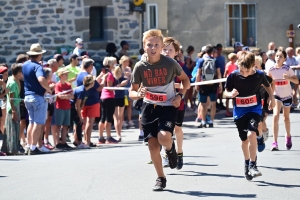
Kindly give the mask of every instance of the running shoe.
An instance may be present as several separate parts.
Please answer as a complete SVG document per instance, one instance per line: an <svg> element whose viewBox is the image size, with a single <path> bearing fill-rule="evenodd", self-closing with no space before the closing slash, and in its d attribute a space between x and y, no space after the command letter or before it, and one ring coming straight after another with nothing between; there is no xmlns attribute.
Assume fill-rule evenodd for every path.
<svg viewBox="0 0 300 200"><path fill-rule="evenodd" d="M245 174L245 178L249 181L251 181L253 178L249 172L249 166L245 164L244 169Z"/></svg>
<svg viewBox="0 0 300 200"><path fill-rule="evenodd" d="M226 112L225 116L228 117L233 117L233 113L229 111L230 112Z"/></svg>
<svg viewBox="0 0 300 200"><path fill-rule="evenodd" d="M166 186L166 182L167 182L166 178L162 177L158 177L156 180L156 183L152 188L153 191L162 191Z"/></svg>
<svg viewBox="0 0 300 200"><path fill-rule="evenodd" d="M164 168L169 167L169 161L167 155L164 155L162 158L162 164Z"/></svg>
<svg viewBox="0 0 300 200"><path fill-rule="evenodd" d="M65 148L64 144L58 143L60 144L57 144L55 148L58 149L64 149Z"/></svg>
<svg viewBox="0 0 300 200"><path fill-rule="evenodd" d="M200 128L207 128L206 124L199 123L201 124L197 127Z"/></svg>
<svg viewBox="0 0 300 200"><path fill-rule="evenodd" d="M47 142L47 144L44 144L45 147L50 150L54 149L54 147L50 144L52 143Z"/></svg>
<svg viewBox="0 0 300 200"><path fill-rule="evenodd" d="M146 163L149 164L153 164L152 160L150 160Z"/></svg>
<svg viewBox="0 0 300 200"><path fill-rule="evenodd" d="M286 137L286 149L289 150L292 148L292 137L290 136L291 137Z"/></svg>
<svg viewBox="0 0 300 200"><path fill-rule="evenodd" d="M45 154L42 152L36 147L34 150L29 149L28 154L29 155L36 155Z"/></svg>
<svg viewBox="0 0 300 200"><path fill-rule="evenodd" d="M66 142L64 145L63 143L64 149L73 149L73 147L69 146Z"/></svg>
<svg viewBox="0 0 300 200"><path fill-rule="evenodd" d="M45 153L49 153L51 151L43 145L42 147L38 148L41 152Z"/></svg>
<svg viewBox="0 0 300 200"><path fill-rule="evenodd" d="M263 131L264 142L265 140L266 142L269 136L269 129L265 130L267 131Z"/></svg>
<svg viewBox="0 0 300 200"><path fill-rule="evenodd" d="M249 171L250 175L254 178L260 176L262 176L261 172L258 170L256 165L252 166L249 166Z"/></svg>
<svg viewBox="0 0 300 200"><path fill-rule="evenodd" d="M135 125L132 121L128 121L128 123L127 127L135 127Z"/></svg>
<svg viewBox="0 0 300 200"><path fill-rule="evenodd" d="M89 145L89 147L97 147L97 145L91 142Z"/></svg>
<svg viewBox="0 0 300 200"><path fill-rule="evenodd" d="M6 156L6 154L0 151L0 156Z"/></svg>
<svg viewBox="0 0 300 200"><path fill-rule="evenodd" d="M119 142L112 137L110 137L108 138L107 139L105 143L106 144L116 144Z"/></svg>
<svg viewBox="0 0 300 200"><path fill-rule="evenodd" d="M272 148L271 151L279 151L278 144L277 142L273 142L272 144Z"/></svg>
<svg viewBox="0 0 300 200"><path fill-rule="evenodd" d="M139 136L138 139L138 141L143 141L144 140L144 136Z"/></svg>
<svg viewBox="0 0 300 200"><path fill-rule="evenodd" d="M78 147L76 148L81 149L88 149L91 147L87 145L86 145L83 143L80 144L76 146Z"/></svg>
<svg viewBox="0 0 300 200"><path fill-rule="evenodd" d="M262 135L259 139L257 136L257 144L258 152L262 152L265 148L265 145L264 138Z"/></svg>
<svg viewBox="0 0 300 200"><path fill-rule="evenodd" d="M123 120L122 126L123 128L127 128L128 126L128 124L124 121Z"/></svg>
<svg viewBox="0 0 300 200"><path fill-rule="evenodd" d="M178 154L178 159L177 164L178 162L176 169L178 170L182 169L183 165L183 153L178 153L177 156Z"/></svg>
<svg viewBox="0 0 300 200"><path fill-rule="evenodd" d="M106 142L106 139L102 138L98 139L98 144L97 142L98 145L103 144L107 143Z"/></svg>
<svg viewBox="0 0 300 200"><path fill-rule="evenodd" d="M117 142L121 142L122 140L121 136L120 138L117 139Z"/></svg>
<svg viewBox="0 0 300 200"><path fill-rule="evenodd" d="M177 167L177 159L178 157L176 152L175 145L174 141L173 140L172 147L170 150L167 150L165 151L168 158L170 168L173 169Z"/></svg>

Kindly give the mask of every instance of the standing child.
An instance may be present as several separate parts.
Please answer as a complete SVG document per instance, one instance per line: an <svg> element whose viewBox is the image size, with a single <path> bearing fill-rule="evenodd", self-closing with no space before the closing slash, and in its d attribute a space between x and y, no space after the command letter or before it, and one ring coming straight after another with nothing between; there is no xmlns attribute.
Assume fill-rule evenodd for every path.
<svg viewBox="0 0 300 200"><path fill-rule="evenodd" d="M11 68L12 70L12 76L8 78L8 81L6 86L9 91L7 95L7 110L6 108L7 113L5 123L5 129L4 133L6 134L6 138L5 136L6 141L3 142L2 151L9 155L9 154L13 155L18 153L20 141L19 142L20 124L20 101L21 103L20 96L20 81L23 77L22 70L22 64L13 64Z"/></svg>
<svg viewBox="0 0 300 200"><path fill-rule="evenodd" d="M272 151L279 151L278 144L278 138L279 124L278 124L280 113L281 108L283 107L284 120L286 131L286 147L289 151L292 147L292 143L290 127L290 120L289 116L290 112L290 109L292 105L292 89L290 83L298 84L299 82L298 78L295 75L293 70L287 65L283 64L286 59L287 55L285 51L277 51L275 57L276 64L267 71L268 75L275 81L272 85L276 101L275 102L275 107L273 110L273 136Z"/></svg>
<svg viewBox="0 0 300 200"><path fill-rule="evenodd" d="M84 108L85 102L88 98L89 94L89 89L90 89L95 86L94 85L95 81L93 76L92 75L88 75L84 77L83 81L83 85L79 86L74 89L74 100L72 101L71 108L71 122L73 122L75 126L74 131L74 140L75 140L73 144L79 149L86 149L90 148L89 144L84 144L82 141L82 127L84 120L81 113L83 106Z"/></svg>
<svg viewBox="0 0 300 200"><path fill-rule="evenodd" d="M67 149L71 148L66 142L66 137L68 132L68 128L70 125L70 111L71 107L70 103L70 99L73 99L74 97L70 83L66 82L68 79L68 75L69 71L64 68L62 68L57 71L57 75L58 75L60 81L56 83L55 90L55 94L57 94L56 107L55 116L56 120L57 132L56 138L58 142L58 137L60 129L62 126L61 143L57 144L55 148L63 149L67 148ZM62 92L66 92L66 93L62 94L58 94Z"/></svg>
<svg viewBox="0 0 300 200"><path fill-rule="evenodd" d="M245 161L245 178L248 180L252 180L253 177L262 176L261 172L257 169L256 162L256 158L257 140L256 136L259 135L258 129L261 125L262 106L261 102L260 91L261 85L265 85L266 89L270 96L270 100L269 109L272 109L274 106L274 99L270 85L265 76L264 72L254 69L255 57L253 53L249 52L242 52L238 60L238 65L239 69L231 73L228 77L226 83L226 96L230 98L235 98L234 104L233 111L234 120L238 130L240 139L242 140L242 150L244 155Z"/></svg>
<svg viewBox="0 0 300 200"><path fill-rule="evenodd" d="M226 78L234 71L238 69L237 64L236 66L237 56L235 53L231 53L228 55L228 59L231 60L226 64L225 69L224 76L222 77ZM229 106L229 98L226 98L226 117L232 117L233 115L231 111L230 113Z"/></svg>

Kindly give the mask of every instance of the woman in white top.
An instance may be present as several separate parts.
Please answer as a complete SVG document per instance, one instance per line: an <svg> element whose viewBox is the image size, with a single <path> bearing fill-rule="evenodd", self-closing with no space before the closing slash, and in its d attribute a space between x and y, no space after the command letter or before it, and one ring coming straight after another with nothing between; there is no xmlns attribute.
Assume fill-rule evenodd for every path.
<svg viewBox="0 0 300 200"><path fill-rule="evenodd" d="M299 82L292 69L288 66L283 64L287 57L286 51L277 51L275 58L276 62L274 66L270 68L267 72L269 76L273 79L272 87L274 92L274 96L276 100L275 102L275 106L273 110L273 136L272 151L279 150L277 141L279 128L278 122L279 120L280 111L283 105L283 112L286 131L286 146L287 150L291 150L292 144L290 129L290 120L289 116L292 103L292 89L290 83L298 84Z"/></svg>

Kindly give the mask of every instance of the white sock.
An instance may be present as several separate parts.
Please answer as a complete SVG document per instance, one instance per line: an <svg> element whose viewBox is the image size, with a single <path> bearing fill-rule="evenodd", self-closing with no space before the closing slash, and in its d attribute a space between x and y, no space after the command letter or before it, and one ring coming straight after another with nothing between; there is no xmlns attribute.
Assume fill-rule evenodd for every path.
<svg viewBox="0 0 300 200"><path fill-rule="evenodd" d="M37 145L31 145L30 148L31 150L35 150L36 146Z"/></svg>
<svg viewBox="0 0 300 200"><path fill-rule="evenodd" d="M48 142L48 140L46 139L44 139L44 144L47 144Z"/></svg>
<svg viewBox="0 0 300 200"><path fill-rule="evenodd" d="M203 125L206 124L206 121L202 120L202 122L201 122Z"/></svg>
<svg viewBox="0 0 300 200"><path fill-rule="evenodd" d="M140 136L144 136L144 134L143 130L140 130Z"/></svg>

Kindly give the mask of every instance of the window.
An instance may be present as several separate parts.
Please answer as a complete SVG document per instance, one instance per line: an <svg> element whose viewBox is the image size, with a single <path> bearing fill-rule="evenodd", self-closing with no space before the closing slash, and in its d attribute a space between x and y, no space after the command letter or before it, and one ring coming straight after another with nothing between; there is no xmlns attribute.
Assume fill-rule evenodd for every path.
<svg viewBox="0 0 300 200"><path fill-rule="evenodd" d="M227 46L233 46L234 42L238 41L242 43L246 46L256 46L256 4L225 4L226 24L226 42Z"/></svg>
<svg viewBox="0 0 300 200"><path fill-rule="evenodd" d="M99 40L104 39L103 19L104 8L102 7L90 7L90 22L89 26L90 30L90 40Z"/></svg>
<svg viewBox="0 0 300 200"><path fill-rule="evenodd" d="M157 29L158 27L158 18L157 13L158 15L157 8L157 4L147 4L148 24L148 29Z"/></svg>

